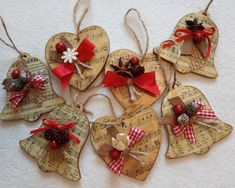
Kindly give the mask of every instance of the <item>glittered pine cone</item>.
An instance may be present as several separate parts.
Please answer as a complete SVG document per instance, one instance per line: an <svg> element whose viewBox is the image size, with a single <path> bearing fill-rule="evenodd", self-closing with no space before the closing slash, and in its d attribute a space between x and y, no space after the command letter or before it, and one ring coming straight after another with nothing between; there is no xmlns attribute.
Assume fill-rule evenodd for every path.
<svg viewBox="0 0 235 188"><path fill-rule="evenodd" d="M23 70L20 72L20 76L19 77L22 83L26 83L25 84L29 82L32 76L32 74L27 70Z"/></svg>
<svg viewBox="0 0 235 188"><path fill-rule="evenodd" d="M182 114L177 117L177 120L178 124L183 125L187 125L188 124L190 119L188 115L185 113Z"/></svg>
<svg viewBox="0 0 235 188"><path fill-rule="evenodd" d="M44 138L51 141L55 140L56 134L57 136L58 130L56 129L52 128L47 130L44 132Z"/></svg>
<svg viewBox="0 0 235 188"><path fill-rule="evenodd" d="M17 92L22 90L23 89L25 84L23 83L22 83L21 79L17 78L18 79L12 79L11 82L10 86L10 90Z"/></svg>
<svg viewBox="0 0 235 188"><path fill-rule="evenodd" d="M134 77L136 77L144 73L145 71L144 67L142 67L142 66L138 64L139 65L133 65L131 69L131 72Z"/></svg>
<svg viewBox="0 0 235 188"><path fill-rule="evenodd" d="M186 105L185 109L185 113L189 116L193 116L194 115L198 112L199 106L196 102L192 102L190 103L187 105Z"/></svg>

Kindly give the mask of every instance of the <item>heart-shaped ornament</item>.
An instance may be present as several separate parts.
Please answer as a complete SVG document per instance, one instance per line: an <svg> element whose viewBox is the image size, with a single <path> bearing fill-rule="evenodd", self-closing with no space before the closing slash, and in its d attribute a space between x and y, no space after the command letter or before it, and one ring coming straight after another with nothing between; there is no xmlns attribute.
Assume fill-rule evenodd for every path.
<svg viewBox="0 0 235 188"><path fill-rule="evenodd" d="M127 110L121 117L109 116L97 119L91 128L91 141L94 148L97 153L102 160L111 168L112 157L120 157L120 151L116 150L117 149L108 151L110 145L121 150L126 149L121 155L125 155L122 168L120 172L121 173L135 179L143 181L145 180L153 166L158 155L161 143L162 133L161 125L158 117L154 110L149 107L145 108L131 108ZM133 135L129 132L133 132L133 130L140 130L145 133L143 137L139 140L131 147L128 146L129 149L127 149L125 143L132 142ZM134 131L134 136L138 135L138 131ZM114 138L115 132L118 133ZM113 167L112 169L114 172L115 170Z"/></svg>
<svg viewBox="0 0 235 188"><path fill-rule="evenodd" d="M218 42L219 36L219 32L217 27L215 23L211 20L209 16L202 13L193 13L186 15L178 22L172 35L170 39L175 41L180 44L181 48L181 57L177 58L178 51L175 47L171 41L163 45L163 48L155 48L154 52L161 56L164 59L171 63L176 64L176 68L179 72L184 73L192 72L206 77L213 78L217 77L218 74L214 65L214 58L216 49Z"/></svg>
<svg viewBox="0 0 235 188"><path fill-rule="evenodd" d="M163 100L162 104L162 108L163 122L166 126L168 133L168 137L169 143L168 150L165 156L170 159L178 158L192 154L204 154L209 151L211 145L219 141L230 134L233 129L231 125L225 123L216 116L211 107L208 101L204 95L201 91L194 87L190 86L179 85L178 87L169 91L169 92Z"/></svg>
<svg viewBox="0 0 235 188"><path fill-rule="evenodd" d="M70 180L77 181L81 178L80 171L78 167L78 163L79 157L87 139L89 132L89 122L85 114L78 108L67 105L65 105L55 109L43 120L43 124L39 129L32 131L32 136L24 140L20 140L20 145L25 152L26 152L36 160L40 169L45 172L54 172Z"/></svg>
<svg viewBox="0 0 235 188"><path fill-rule="evenodd" d="M6 78L3 83L4 87L7 91L8 98L3 110L2 111L0 116L1 120L14 120L23 119L27 121L34 121L38 119L40 115L48 112L59 106L64 104L64 100L55 93L52 87L49 72L46 66L42 61L37 58L33 57L26 53L22 53L22 58L20 58L10 67L8 72ZM27 82L27 73L30 73L30 77L34 77L29 85L32 85L32 89L30 86L25 86L28 87L21 90L22 83ZM24 67L23 75L20 76L20 78L16 78L18 73L20 74L20 67ZM42 86L42 82L38 78L43 78L43 88Z"/></svg>
<svg viewBox="0 0 235 188"><path fill-rule="evenodd" d="M107 81L112 83L110 85L118 83L120 79L122 86L116 87L110 87L113 94L125 109L129 108L131 106L141 106L145 105L148 106L152 104L157 100L158 100L161 94L166 88L166 76L163 68L158 61L156 56L152 53L147 53L145 57L142 62L139 62L139 59L141 59L141 56L134 52L130 50L124 49L120 49L122 50L117 50L111 53L108 59L105 69L105 74L106 72L105 78L103 84L108 87ZM123 73L116 69L117 66L121 67L120 64L120 60L124 68L129 61L130 61L131 66L125 68L127 72L131 72L131 76L125 75ZM120 75L124 77L123 78L119 77L117 80L113 75L109 79L106 74L111 72L115 72ZM129 80L121 82L123 81L125 76ZM130 78L133 78L130 83ZM137 61L139 64L135 65Z"/></svg>
<svg viewBox="0 0 235 188"><path fill-rule="evenodd" d="M65 32L59 33L50 38L46 45L45 52L46 59L53 72L62 80L60 81L67 80L70 85L82 91L86 90L98 76L102 70L107 60L109 52L109 39L107 34L104 29L98 26L91 26L84 29L79 32L79 38L77 34ZM55 72L55 68L66 64L71 67L66 67ZM72 63L74 65L71 69ZM70 62L70 58L72 58Z"/></svg>

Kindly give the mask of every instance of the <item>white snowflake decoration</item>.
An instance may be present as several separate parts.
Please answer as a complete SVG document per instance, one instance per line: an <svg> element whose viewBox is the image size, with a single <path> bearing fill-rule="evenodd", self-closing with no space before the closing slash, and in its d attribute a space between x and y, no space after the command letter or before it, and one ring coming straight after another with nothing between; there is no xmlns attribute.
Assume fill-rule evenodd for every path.
<svg viewBox="0 0 235 188"><path fill-rule="evenodd" d="M71 49L72 48L67 48L67 50L63 52L63 56L61 56L61 59L65 60L64 61L64 63L73 63L74 60L77 60L78 51L77 53L75 48Z"/></svg>

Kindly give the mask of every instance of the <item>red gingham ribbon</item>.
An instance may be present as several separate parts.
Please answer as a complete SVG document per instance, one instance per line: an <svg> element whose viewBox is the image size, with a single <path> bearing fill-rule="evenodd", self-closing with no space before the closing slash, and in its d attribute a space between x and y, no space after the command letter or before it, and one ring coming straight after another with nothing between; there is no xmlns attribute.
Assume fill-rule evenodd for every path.
<svg viewBox="0 0 235 188"><path fill-rule="evenodd" d="M132 147L139 141L143 138L146 133L146 132L138 128L134 127L132 127L128 135L129 137L128 149L130 149ZM121 154L119 158L110 162L108 165L108 166L111 170L112 171L115 173L119 174L119 176L124 166L124 164L125 158L123 154Z"/></svg>
<svg viewBox="0 0 235 188"><path fill-rule="evenodd" d="M172 125L171 128L173 132L176 136L179 136L183 134L185 138L186 139L193 143L197 142L196 141L196 137L193 128L192 123L190 123L186 125ZM194 100L194 102L195 102L199 105L199 109L197 113L193 116L192 117L202 118L209 119L218 119L213 110L211 109L205 109L204 107L204 103L200 101Z"/></svg>
<svg viewBox="0 0 235 188"><path fill-rule="evenodd" d="M15 109L22 101L25 96L26 96L28 89L23 89L22 91L16 92L10 92L8 96L8 99L13 109ZM46 81L44 77L40 75L36 75L38 76L33 77L28 84L29 87L35 87L33 88L43 89L41 90L45 89L45 83Z"/></svg>
<svg viewBox="0 0 235 188"><path fill-rule="evenodd" d="M69 129L75 126L77 124L74 122L70 122L66 124L63 124L59 126L55 121L49 118L44 118L42 122L45 127L36 129L30 132L30 134L35 134L41 132L43 132L49 129L53 128L61 130L67 130L68 136L69 134L70 138L78 144L80 143L80 139L69 130L67 129Z"/></svg>

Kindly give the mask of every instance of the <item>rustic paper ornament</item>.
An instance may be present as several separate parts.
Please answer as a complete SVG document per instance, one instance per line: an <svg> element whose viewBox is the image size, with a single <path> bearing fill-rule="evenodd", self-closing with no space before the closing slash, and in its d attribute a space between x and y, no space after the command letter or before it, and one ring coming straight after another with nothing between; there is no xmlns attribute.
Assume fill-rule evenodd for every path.
<svg viewBox="0 0 235 188"><path fill-rule="evenodd" d="M179 72L184 73L192 72L206 77L213 78L217 77L218 73L214 65L214 58L217 45L219 37L219 32L217 27L215 23L211 20L209 15L207 12L208 9L213 0L211 0L205 10L199 13L191 13L187 15L180 19L176 26L174 31L170 39L175 40L181 47L182 52L177 64L176 68ZM164 44L162 48L155 48L154 52L170 63L176 64L177 51L172 42L167 42L169 43Z"/></svg>
<svg viewBox="0 0 235 188"><path fill-rule="evenodd" d="M79 108L67 105L66 105L56 108L46 117L51 119L57 123L60 128L64 125L73 123L76 125L72 127L69 130L75 138L71 139L64 144L53 150L53 145L51 146L49 141L45 138L45 132L36 130L34 135L24 140L20 140L20 145L25 152L26 152L36 160L40 169L45 172L53 172L57 173L65 178L70 180L77 181L81 178L79 167L79 157L87 139L89 132L89 122L85 114ZM47 126L43 125L40 127L43 128Z"/></svg>
<svg viewBox="0 0 235 188"><path fill-rule="evenodd" d="M132 107L127 110L123 115L119 117L113 116L108 116L97 119L93 124L91 128L91 141L94 148L100 158L109 166L112 161L110 154L113 157L118 157L118 151L114 150L110 151L110 149L126 149L122 144L128 143L126 135L129 135L129 140L131 130L135 129L142 130L144 134L133 146L126 150L121 154L126 156L123 164L123 168L120 173L128 176L135 179L139 180L144 181L147 177L154 164L160 149L162 133L160 121L157 115L154 110L149 107Z"/></svg>
<svg viewBox="0 0 235 188"><path fill-rule="evenodd" d="M125 24L131 31L135 37L139 48L142 54L140 55L133 51L127 49L123 49L117 50L111 53L108 59L105 69L105 75L103 83L105 87L109 87L114 95L124 108L126 109L133 105L134 106L140 106L144 105L148 106L152 104L160 97L161 93L165 90L166 86L165 74L164 70L161 65L158 61L156 56L152 53L147 53L148 50L149 40L148 32L145 26L144 22L140 16L139 12L135 9L130 9L125 16ZM127 15L132 11L137 13L139 19L145 31L146 37L146 48L144 52L143 51L139 40L136 34L133 30L127 23Z"/></svg>
<svg viewBox="0 0 235 188"><path fill-rule="evenodd" d="M11 43L10 44L6 42L1 38L0 38L3 43L7 46L15 50L19 54L19 58L12 64L7 74L6 78L3 82L4 88L7 92L7 100L5 105L0 115L0 120L14 120L23 119L27 121L34 121L38 119L40 115L51 111L56 107L64 104L64 100L57 95L54 91L51 85L51 82L48 70L44 63L36 57L31 57L28 53L24 53L17 49L8 32L5 24L2 18L0 17L2 24L7 36Z"/></svg>
<svg viewBox="0 0 235 188"><path fill-rule="evenodd" d="M233 130L232 126L226 123L219 119L214 118L208 118L208 112L212 110L208 110L206 116L202 113L205 117L196 118L196 122L192 122L192 126L196 141L193 143L186 139L184 133L182 135L178 136L175 135L172 129L173 125L167 124L166 126L168 133L168 137L169 143L168 150L165 157L172 159L181 157L186 156L190 154L204 154L208 152L212 144L213 144L219 141L230 134ZM163 118L170 115L174 114L172 106L171 99L175 97L179 97L185 104L188 104L194 100L200 101L204 103L203 109L211 109L211 107L208 101L204 95L201 91L194 87L190 86L180 85L174 89L171 89L163 100L162 105L162 112ZM210 112L209 115L213 115Z"/></svg>
<svg viewBox="0 0 235 188"><path fill-rule="evenodd" d="M107 34L104 29L98 26L90 26L80 31L80 26L83 19L88 11L89 5L86 6L81 18L77 24L76 19L76 14L80 0L79 2L78 0L74 8L74 22L77 28L77 34L66 32L58 33L51 37L47 43L45 50L46 60L55 75L61 80L61 84L64 89L68 84L82 91L86 90L93 82L98 76L102 70L107 60L109 52L109 39Z"/></svg>

